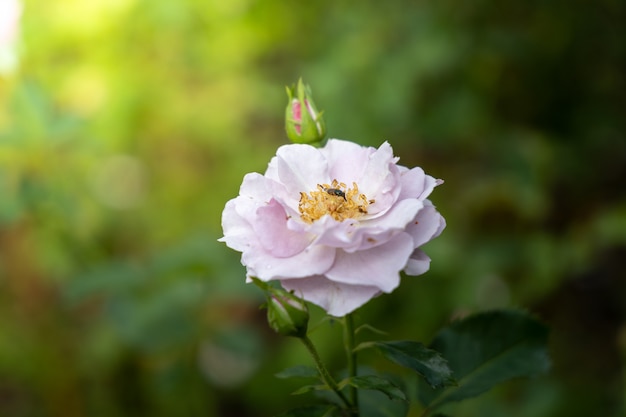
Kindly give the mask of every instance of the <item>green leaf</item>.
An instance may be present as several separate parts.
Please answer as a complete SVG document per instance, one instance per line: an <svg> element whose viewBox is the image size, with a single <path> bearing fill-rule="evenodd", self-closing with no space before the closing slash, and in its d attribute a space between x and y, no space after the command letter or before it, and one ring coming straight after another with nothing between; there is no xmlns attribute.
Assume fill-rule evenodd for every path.
<svg viewBox="0 0 626 417"><path fill-rule="evenodd" d="M389 360L397 364L413 370L423 377L433 387L441 387L456 384L445 358L437 351L427 348L422 344L418 342L408 341L392 341L390 342L369 342L358 345L357 350L368 347L375 347Z"/></svg>
<svg viewBox="0 0 626 417"><path fill-rule="evenodd" d="M314 368L309 366L300 365L288 368L274 375L279 379L295 378L319 378L319 372Z"/></svg>
<svg viewBox="0 0 626 417"><path fill-rule="evenodd" d="M315 405L311 406L308 406L296 408L276 416L274 417L336 417L340 416L339 411L336 406L332 405Z"/></svg>
<svg viewBox="0 0 626 417"><path fill-rule="evenodd" d="M371 391L363 392L359 397L359 405L360 417L402 417L407 416L409 408L409 401L399 401L396 399L391 399L385 394L380 391L374 390L369 390Z"/></svg>
<svg viewBox="0 0 626 417"><path fill-rule="evenodd" d="M292 395L299 395L307 393L314 391L330 390L330 386L329 388L328 385L323 384L319 384L317 385L306 385L293 392L292 391Z"/></svg>
<svg viewBox="0 0 626 417"><path fill-rule="evenodd" d="M433 341L431 347L441 352L448 360L450 366L458 382L457 386L434 390L422 384L419 394L420 400L425 405L433 409L443 404L476 396L487 391L497 384L514 378L534 375L546 371L549 367L549 358L547 350L548 328L522 311L505 310L478 314L454 323L440 332Z"/></svg>
<svg viewBox="0 0 626 417"><path fill-rule="evenodd" d="M341 389L347 385L353 386L358 389L373 390L380 391L389 397L389 399L396 399L406 401L407 399L405 394L397 385L386 379L373 375L367 375L363 376L358 376L344 379L339 384L339 388Z"/></svg>

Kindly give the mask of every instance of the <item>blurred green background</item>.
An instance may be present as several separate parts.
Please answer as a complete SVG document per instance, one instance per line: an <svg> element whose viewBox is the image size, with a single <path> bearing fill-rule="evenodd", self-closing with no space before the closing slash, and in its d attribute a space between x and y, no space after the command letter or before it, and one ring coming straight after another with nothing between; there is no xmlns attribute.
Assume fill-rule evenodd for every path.
<svg viewBox="0 0 626 417"><path fill-rule="evenodd" d="M277 147L287 142L283 131L284 87L302 77L312 86L317 105L324 110L330 136L375 146L388 139L404 166L418 166L446 182L430 197L449 222L444 234L425 248L433 260L429 274L404 280L400 291L377 298L361 309L357 319L388 331L390 339L430 341L439 327L464 314L500 307L527 308L551 326L552 373L536 379L510 382L481 397L448 408L453 416L623 416L625 407L626 313L626 4L621 0L486 1L316 1L26 0L17 45L19 66L0 75L0 415L9 417L148 416L270 416L315 398L290 396L300 382L274 379L273 374L288 366L311 362L301 344L271 334L265 321L260 291L245 284L238 254L219 244L221 209L235 195L245 172L263 171ZM339 327L324 323L312 335L326 361L337 368L343 366ZM364 354L364 360L383 371L387 369L377 356ZM412 405L409 416L419 416L420 406Z"/></svg>

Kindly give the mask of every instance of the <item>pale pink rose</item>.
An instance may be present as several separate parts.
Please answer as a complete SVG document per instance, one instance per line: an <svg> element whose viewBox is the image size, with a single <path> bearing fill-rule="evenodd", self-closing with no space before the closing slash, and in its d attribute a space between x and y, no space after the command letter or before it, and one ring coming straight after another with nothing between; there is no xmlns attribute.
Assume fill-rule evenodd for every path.
<svg viewBox="0 0 626 417"><path fill-rule="evenodd" d="M242 263L247 269L247 275L264 281L279 280L284 288L321 307L331 315L339 317L351 312L382 292L390 293L399 285L401 270L410 275L419 275L429 270L430 258L419 248L442 232L446 221L426 198L441 181L427 175L418 167L412 169L399 165L390 145L386 142L378 148L364 147L344 140L330 139L322 149L302 144L283 145L271 160L265 175L250 173L244 177L239 196L227 202L222 217L224 237L219 239L233 249L242 252Z"/></svg>

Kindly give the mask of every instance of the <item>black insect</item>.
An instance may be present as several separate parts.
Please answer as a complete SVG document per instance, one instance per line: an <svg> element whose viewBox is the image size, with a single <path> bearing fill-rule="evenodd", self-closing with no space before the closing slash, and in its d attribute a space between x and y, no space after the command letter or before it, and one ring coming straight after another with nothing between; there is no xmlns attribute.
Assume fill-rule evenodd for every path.
<svg viewBox="0 0 626 417"><path fill-rule="evenodd" d="M347 201L345 194L342 190L333 188L325 188L325 190L328 194L336 196L341 197L346 201Z"/></svg>

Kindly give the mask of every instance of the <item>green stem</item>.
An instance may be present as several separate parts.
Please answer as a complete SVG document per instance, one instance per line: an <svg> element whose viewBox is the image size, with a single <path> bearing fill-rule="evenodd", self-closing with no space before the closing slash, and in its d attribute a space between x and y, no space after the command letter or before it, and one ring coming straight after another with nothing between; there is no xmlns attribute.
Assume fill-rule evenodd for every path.
<svg viewBox="0 0 626 417"><path fill-rule="evenodd" d="M348 410L350 410L351 416L358 417L358 414L355 414L353 405L340 390L337 384L326 368L321 359L315 347L310 339L306 336L302 338L300 338L312 357L321 376L323 380L338 396L345 405Z"/></svg>
<svg viewBox="0 0 626 417"><path fill-rule="evenodd" d="M357 376L357 364L355 348L355 333L353 316L349 314L345 316L344 341L347 355L348 371L350 378ZM358 391L356 387L350 385L349 396L351 402L358 411Z"/></svg>

